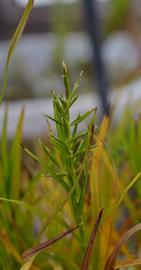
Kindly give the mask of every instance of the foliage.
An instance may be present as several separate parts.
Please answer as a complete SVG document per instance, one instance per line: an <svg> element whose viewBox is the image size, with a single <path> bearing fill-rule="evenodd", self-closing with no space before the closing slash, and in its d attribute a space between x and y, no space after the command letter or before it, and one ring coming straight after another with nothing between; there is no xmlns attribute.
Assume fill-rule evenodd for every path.
<svg viewBox="0 0 141 270"><path fill-rule="evenodd" d="M139 180L141 176L140 163L140 143L141 137L140 120L137 124L131 117L127 124L120 124L116 130L110 130L109 118L105 115L97 133L95 127L96 108L82 114L78 113L73 120L71 114L72 107L78 98L78 91L82 74L71 90L68 72L65 63L63 63L63 77L65 89L65 95L57 95L53 90L52 94L53 106L53 116L44 115L48 125L49 133L49 138L47 142L39 141L39 146L42 151L42 155L35 154L22 144L25 150L40 166L37 173L29 175L22 165L22 150L21 146L24 110L21 112L13 141L10 147L7 141L7 130L8 108L6 106L1 137L0 168L0 208L1 212L0 219L0 268L6 270L19 269L23 270L52 269L85 270L89 269L106 270L111 270L125 268L130 266L138 268L141 263L141 259L131 256L132 249L136 255L140 246L140 235L125 247L125 242L141 229L140 218L140 192L136 189L140 187ZM29 0L26 10L11 42L7 60L1 98L2 99L5 89L7 80L8 68L15 47L20 37L34 2ZM79 131L79 126L88 121L85 131ZM56 126L56 133L54 134L50 122ZM137 200L133 196L135 191Z"/></svg>
<svg viewBox="0 0 141 270"><path fill-rule="evenodd" d="M58 216L67 227L71 228L74 223L80 226L74 236L75 241L73 244L73 237L70 241L72 248L70 252L70 260L67 265L67 269L87 269L110 270L114 269L119 250L124 241L138 230L140 230L140 223L128 231L129 227L125 227L123 235L120 240L120 232L125 225L125 211L129 211L130 215L130 227L139 221L139 213L136 211L135 206L130 197L129 191L133 186L140 179L141 173L129 174L125 182L121 180L122 178L112 159L112 155L108 153L108 142L105 147L106 138L108 134L109 126L109 118L105 116L98 133L96 134L94 126L95 113L95 109L82 115L78 114L74 120L71 119L70 109L73 103L71 99L76 101L78 96L78 89L80 82L80 78L71 91L66 65L63 63L64 74L65 96L59 95L52 93L53 100L54 116L44 115L47 121L50 132L49 142L46 144L39 140L39 144L45 154L46 158L42 159L32 153L25 147L25 151L40 164L42 173L61 186L62 190L60 194L64 194L64 200L53 210L51 214L45 222L41 231L40 236L50 230L51 227L56 226ZM93 239L89 235L92 227L93 221L97 219L101 208L104 209L101 226L98 223L99 231L98 235L94 242L95 246L93 250ZM121 250L123 256L127 256L130 260L126 260L122 262L119 261L117 265L135 265L140 263L139 259L131 259L129 249L124 247ZM88 117L93 113L93 115L86 131L77 133L78 125ZM65 253L65 247L67 240L63 239L62 244L58 244L61 252ZM56 135L54 135L50 124L50 120L56 124ZM32 250L42 251L41 244L34 249L29 250L27 254L32 255ZM57 252L55 250L54 261L58 262ZM59 262L62 269L66 269L60 260ZM120 228L116 231L115 229L120 221ZM82 144L84 148L80 151ZM42 269L41 265L36 264ZM65 215L67 211L67 220ZM118 243L113 245L114 241ZM74 92L76 96L72 96ZM79 198L83 198L82 202ZM75 266L72 266L75 261Z"/></svg>

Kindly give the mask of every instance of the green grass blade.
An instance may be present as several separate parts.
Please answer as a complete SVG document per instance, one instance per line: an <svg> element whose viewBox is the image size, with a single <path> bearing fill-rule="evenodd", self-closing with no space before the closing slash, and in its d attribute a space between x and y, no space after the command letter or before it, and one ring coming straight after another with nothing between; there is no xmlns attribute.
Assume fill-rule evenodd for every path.
<svg viewBox="0 0 141 270"><path fill-rule="evenodd" d="M80 84L80 83L82 79L83 71L81 71L79 79L78 79L74 85L74 87L70 94L68 104L69 102L69 106L70 108L77 99L79 94L78 95L78 91Z"/></svg>
<svg viewBox="0 0 141 270"><path fill-rule="evenodd" d="M62 65L63 67L63 74L64 82L66 93L66 99L68 99L70 94L70 85L69 81L68 72L65 62L63 61Z"/></svg>
<svg viewBox="0 0 141 270"><path fill-rule="evenodd" d="M24 108L21 112L18 123L15 136L12 145L10 157L9 172L10 175L9 179L10 183L7 184L10 186L11 186L10 194L10 198L12 198L17 199L19 196L20 188L21 164L21 152L22 150L20 144L19 144L22 140L22 135L24 116Z"/></svg>
<svg viewBox="0 0 141 270"><path fill-rule="evenodd" d="M0 99L0 103L2 102L5 91L7 85L8 75L8 71L9 65L15 49L17 45L18 41L19 41L22 34L25 26L27 22L29 16L31 12L34 2L34 0L29 0L25 10L20 21L18 26L12 38L10 43L8 52L7 57L5 68L4 74L4 78L1 92Z"/></svg>
<svg viewBox="0 0 141 270"><path fill-rule="evenodd" d="M6 104L4 117L3 124L2 132L1 143L1 157L3 169L3 174L4 178L6 178L7 172L8 159L7 161L8 157L7 156L7 128L8 112L8 107Z"/></svg>
<svg viewBox="0 0 141 270"><path fill-rule="evenodd" d="M81 115L74 120L71 124L71 126L76 126L74 125L78 124L83 121L87 118L95 111L97 110L95 108L87 112L82 115Z"/></svg>
<svg viewBox="0 0 141 270"><path fill-rule="evenodd" d="M23 207L32 213L41 217L47 217L47 216L46 212L43 211L23 201L17 200L9 199L1 197L0 196L0 201L7 202L18 205L18 206Z"/></svg>
<svg viewBox="0 0 141 270"><path fill-rule="evenodd" d="M71 153L69 152L69 148L67 146L63 141L56 137L52 136L51 139L51 141L56 147L57 148L63 152L63 151L67 154Z"/></svg>
<svg viewBox="0 0 141 270"><path fill-rule="evenodd" d="M115 212L115 209L119 207L120 203L121 204L125 197L127 193L139 179L141 176L141 172L139 172L132 180L126 187L121 194L119 198L115 204L112 210L112 212Z"/></svg>
<svg viewBox="0 0 141 270"><path fill-rule="evenodd" d="M39 143L43 150L55 165L59 168L60 168L60 165L54 155L48 147L39 139Z"/></svg>
<svg viewBox="0 0 141 270"><path fill-rule="evenodd" d="M63 125L64 124L58 121L52 117L46 114L44 114L44 117L49 119L56 123L57 124L61 125L62 127Z"/></svg>

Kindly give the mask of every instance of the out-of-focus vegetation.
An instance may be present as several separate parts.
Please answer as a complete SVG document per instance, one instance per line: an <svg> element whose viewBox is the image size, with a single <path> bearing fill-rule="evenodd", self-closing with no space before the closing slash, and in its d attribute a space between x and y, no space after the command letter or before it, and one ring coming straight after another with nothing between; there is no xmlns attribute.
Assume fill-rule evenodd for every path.
<svg viewBox="0 0 141 270"><path fill-rule="evenodd" d="M60 62L65 59L73 71L71 75L75 81L79 70L85 66L85 81L82 88L84 92L92 91L95 79L95 75L92 70L92 58L91 47L87 33L85 17L85 12L83 8L83 1L77 2L52 4L36 8L35 17L33 21L42 22L41 18L41 9L45 18L45 9L46 11L46 18L44 26L44 33L42 33L43 29L37 33L25 36L24 34L22 42L17 49L13 63L10 70L10 76L8 88L15 90L11 91L7 91L6 99L16 99L48 96L51 87L61 89L59 77L61 70ZM99 14L102 43L102 50L103 56L107 70L107 75L111 86L112 86L122 81L124 85L127 76L133 80L132 74L138 70L140 75L140 15L138 11L140 8L140 4L138 0L132 1L110 0L112 1L97 1L97 10ZM4 50L2 49L1 54L1 64L4 60ZM6 47L5 41L2 43L1 49ZM38 19L36 16L37 9L40 10ZM26 29L28 31L30 27L28 25Z"/></svg>

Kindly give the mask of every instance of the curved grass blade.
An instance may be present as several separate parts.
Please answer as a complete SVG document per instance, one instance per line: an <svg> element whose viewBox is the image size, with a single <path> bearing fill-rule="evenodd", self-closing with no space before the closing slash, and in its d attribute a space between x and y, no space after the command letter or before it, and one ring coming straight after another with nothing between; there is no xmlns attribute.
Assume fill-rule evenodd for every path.
<svg viewBox="0 0 141 270"><path fill-rule="evenodd" d="M26 7L21 19L15 32L12 38L10 43L8 52L7 57L5 68L4 74L4 78L3 82L2 87L0 98L0 103L2 102L5 91L7 85L8 75L8 70L10 62L14 52L15 47L16 48L18 41L19 41L22 34L25 26L27 22L29 16L31 12L34 2L34 0L29 0Z"/></svg>
<svg viewBox="0 0 141 270"><path fill-rule="evenodd" d="M120 203L121 204L125 197L127 193L139 179L141 176L141 172L137 173L137 174L126 187L121 194L120 197L115 204L112 210L111 211L112 213L116 211L114 210L119 207Z"/></svg>
<svg viewBox="0 0 141 270"><path fill-rule="evenodd" d="M102 216L103 212L103 209L101 209L98 216L93 228L92 232L90 236L87 248L85 252L81 268L79 269L82 270L87 270L89 266L90 257L91 257L92 250L94 243L95 239L98 229Z"/></svg>
<svg viewBox="0 0 141 270"><path fill-rule="evenodd" d="M104 268L104 270L114 270L115 268L116 261L121 245L122 245L132 236L138 231L141 230L141 223L138 224L134 226L123 234L123 235L120 239L114 246L112 251L108 258Z"/></svg>
<svg viewBox="0 0 141 270"><path fill-rule="evenodd" d="M26 209L32 213L37 215L41 217L47 217L47 216L46 212L43 211L23 201L16 200L4 198L2 197L0 197L0 201L7 202L18 205L19 206L26 208Z"/></svg>
<svg viewBox="0 0 141 270"><path fill-rule="evenodd" d="M141 265L141 258L136 258L138 259L124 260L121 262L119 261L115 267L116 270L117 268L117 270L121 268L127 268L133 266L131 267Z"/></svg>

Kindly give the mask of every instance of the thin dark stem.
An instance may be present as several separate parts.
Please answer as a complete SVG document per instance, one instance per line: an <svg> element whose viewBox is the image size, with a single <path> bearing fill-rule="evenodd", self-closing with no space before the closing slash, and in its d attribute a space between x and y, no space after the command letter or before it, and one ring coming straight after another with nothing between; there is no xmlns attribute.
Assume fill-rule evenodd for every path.
<svg viewBox="0 0 141 270"><path fill-rule="evenodd" d="M98 90L99 93L101 98L102 110L105 114L108 106L108 96L107 98L108 93L108 89L107 82L104 65L101 53L101 44L100 31L99 18L97 8L96 0L83 0L86 18L88 32L89 34L92 48L93 56L93 68L96 73L96 75Z"/></svg>

